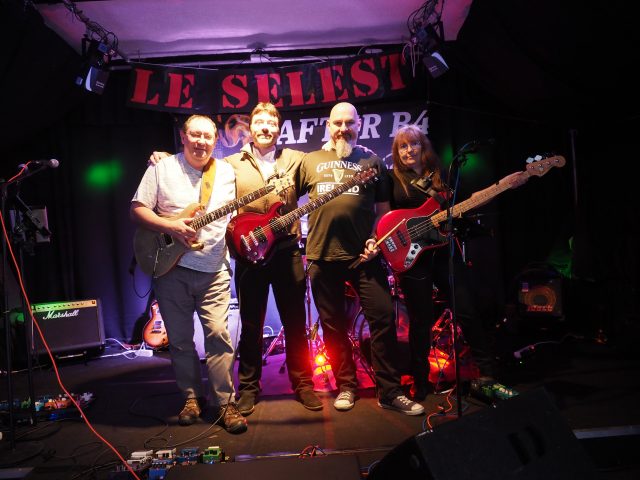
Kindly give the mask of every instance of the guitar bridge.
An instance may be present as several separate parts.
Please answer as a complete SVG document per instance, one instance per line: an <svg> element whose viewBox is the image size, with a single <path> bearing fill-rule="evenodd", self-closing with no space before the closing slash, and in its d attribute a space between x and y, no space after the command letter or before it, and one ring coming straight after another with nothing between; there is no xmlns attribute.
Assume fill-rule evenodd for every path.
<svg viewBox="0 0 640 480"><path fill-rule="evenodd" d="M257 264L257 259L258 253L256 250L258 243L253 232L250 232L247 236L243 235L239 238L249 260Z"/></svg>

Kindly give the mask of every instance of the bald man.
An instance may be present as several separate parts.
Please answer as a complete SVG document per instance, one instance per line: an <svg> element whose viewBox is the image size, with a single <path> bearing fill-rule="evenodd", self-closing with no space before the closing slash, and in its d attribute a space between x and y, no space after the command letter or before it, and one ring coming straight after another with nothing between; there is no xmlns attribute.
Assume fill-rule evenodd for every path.
<svg viewBox="0 0 640 480"><path fill-rule="evenodd" d="M379 157L357 145L361 120L355 107L348 103L339 103L332 108L327 124L330 135L329 147L308 154L303 159L296 181L300 196L308 192L310 201L351 179L360 172L373 168L378 172L378 181L371 184L357 185L309 214L306 251L312 291L316 307L319 313L324 337L339 392L333 406L338 410L347 411L354 407L357 396L357 378L348 331L350 326L345 307L345 282L349 282L357 292L371 333L371 361L376 380L378 406L408 415L424 414L424 407L406 398L401 388L399 371L397 367L398 353L394 311L385 269L376 253L374 234L377 220L390 210L386 167ZM357 258L363 261L355 268L349 268Z"/></svg>

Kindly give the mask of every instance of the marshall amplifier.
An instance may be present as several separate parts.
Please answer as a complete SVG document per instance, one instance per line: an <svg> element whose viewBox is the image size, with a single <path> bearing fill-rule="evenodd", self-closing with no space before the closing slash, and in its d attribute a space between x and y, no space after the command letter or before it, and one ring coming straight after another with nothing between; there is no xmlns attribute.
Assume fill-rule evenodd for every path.
<svg viewBox="0 0 640 480"><path fill-rule="evenodd" d="M39 326L52 353L72 352L104 347L105 341L104 329L99 301L95 299L73 301L32 304L32 311ZM34 352L39 355L47 352L38 333L34 326L33 340Z"/></svg>

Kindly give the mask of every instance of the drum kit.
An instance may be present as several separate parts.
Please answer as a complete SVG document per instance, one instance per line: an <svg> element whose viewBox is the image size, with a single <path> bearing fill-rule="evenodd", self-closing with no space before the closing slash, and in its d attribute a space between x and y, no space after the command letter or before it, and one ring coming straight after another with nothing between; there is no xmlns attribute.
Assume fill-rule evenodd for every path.
<svg viewBox="0 0 640 480"><path fill-rule="evenodd" d="M345 282L345 297L346 317L349 322L348 334L352 346L354 361L361 366L364 371L375 384L375 378L371 363L370 332L358 294L350 282ZM305 252L305 240L304 236L300 245L303 256L307 286L306 302L307 306L307 328L314 374L320 374L326 377L331 368L324 343L320 333L320 319L316 312L316 319L314 323L311 302L311 292ZM439 356L438 365L441 363L443 352L450 346L447 340L453 336L450 311L447 307L447 302L437 287L433 284L432 299L434 303L434 313L437 320L432 331L432 344L430 350L430 360L433 355ZM388 281L394 307L397 337L400 344L408 344L409 328L409 318L398 276L391 268L388 267ZM464 227L467 231L459 233L463 238L479 234L476 230L482 227L477 217L466 219L466 223L457 225L458 229ZM442 380L442 371L437 377ZM446 362L447 366L451 367L451 362ZM451 380L447 374L445 380ZM435 380L435 377L428 380ZM446 333L451 330L450 334Z"/></svg>
<svg viewBox="0 0 640 480"><path fill-rule="evenodd" d="M357 294L354 288L347 282L345 286L345 294L347 310L347 316L350 320L349 337L352 344L355 360L359 362L368 374L372 376L370 356L370 336L369 327ZM388 280L394 308L397 338L401 346L409 343L409 318L403 293L397 275L389 269ZM439 313L445 310L446 302L441 296L437 287L433 284L432 295L434 306L434 311ZM400 350L401 353L408 351L408 347Z"/></svg>

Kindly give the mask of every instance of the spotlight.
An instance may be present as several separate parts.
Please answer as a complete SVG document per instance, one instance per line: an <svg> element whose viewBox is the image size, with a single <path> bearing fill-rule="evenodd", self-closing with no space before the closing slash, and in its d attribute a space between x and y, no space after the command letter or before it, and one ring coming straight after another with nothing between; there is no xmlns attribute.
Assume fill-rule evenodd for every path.
<svg viewBox="0 0 640 480"><path fill-rule="evenodd" d="M102 94L106 85L109 75L108 64L114 52L106 43L85 37L82 41L82 48L84 61L81 71L76 78L76 84L93 93Z"/></svg>
<svg viewBox="0 0 640 480"><path fill-rule="evenodd" d="M326 356L322 353L320 353L316 355L315 359L315 363L317 367L321 367L325 365L327 362Z"/></svg>
<svg viewBox="0 0 640 480"><path fill-rule="evenodd" d="M439 51L441 49L443 28L441 22L437 24L439 30L432 24L428 24L420 28L416 33L414 41L419 44L424 54L423 62L432 78L436 78L447 72L449 68Z"/></svg>
<svg viewBox="0 0 640 480"><path fill-rule="evenodd" d="M438 52L434 52L426 55L423 59L423 62L427 69L429 73L433 78L437 78L447 72L449 68L442 56Z"/></svg>

